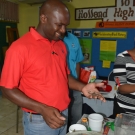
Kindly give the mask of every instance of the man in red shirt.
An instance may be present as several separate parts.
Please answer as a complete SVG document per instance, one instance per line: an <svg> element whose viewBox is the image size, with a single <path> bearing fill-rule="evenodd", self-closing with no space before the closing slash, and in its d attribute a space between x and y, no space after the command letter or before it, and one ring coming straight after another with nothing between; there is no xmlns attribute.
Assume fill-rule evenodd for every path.
<svg viewBox="0 0 135 135"><path fill-rule="evenodd" d="M10 100L17 105L22 107L23 111L23 119L24 131L25 135L66 135L66 117L68 117L68 107L70 100L68 94L69 94L68 87L72 89L77 90L83 93L86 97L91 98L98 98L101 100L106 101L98 91L96 87L104 87L102 83L92 83L86 85L78 81L71 76L67 64L66 60L67 52L64 43L60 40L61 36L65 33L66 27L69 23L70 18L68 9L63 3L58 0L46 0L43 4L40 9L40 21L36 29L31 28L29 32L13 43L7 51L2 72L0 83L1 89L4 95ZM97 94L94 96L92 96L93 92Z"/></svg>

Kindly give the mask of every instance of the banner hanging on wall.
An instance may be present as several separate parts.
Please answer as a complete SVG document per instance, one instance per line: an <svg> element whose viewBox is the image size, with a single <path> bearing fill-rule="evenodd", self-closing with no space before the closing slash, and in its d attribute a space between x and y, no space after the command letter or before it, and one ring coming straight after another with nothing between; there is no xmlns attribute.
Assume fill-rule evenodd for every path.
<svg viewBox="0 0 135 135"><path fill-rule="evenodd" d="M135 28L135 21L127 21L123 22L125 21L119 21L121 22L117 21L119 22L114 21L116 22L96 22L96 28Z"/></svg>
<svg viewBox="0 0 135 135"><path fill-rule="evenodd" d="M94 20L111 21L134 21L135 15L135 0L115 0L115 5L113 6L96 7L80 8L76 8L75 11L75 19L78 20Z"/></svg>
<svg viewBox="0 0 135 135"><path fill-rule="evenodd" d="M127 38L127 32L125 31L126 32L122 31L93 31L92 33L92 37L95 38Z"/></svg>

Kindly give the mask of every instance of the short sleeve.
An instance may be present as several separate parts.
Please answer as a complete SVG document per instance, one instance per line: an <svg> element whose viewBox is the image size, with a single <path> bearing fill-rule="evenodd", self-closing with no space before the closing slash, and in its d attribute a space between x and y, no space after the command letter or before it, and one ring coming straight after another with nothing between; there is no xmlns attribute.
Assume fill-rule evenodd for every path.
<svg viewBox="0 0 135 135"><path fill-rule="evenodd" d="M21 58L23 58L22 55L23 55L21 50L20 52L20 49L16 49L13 47L12 47L7 50L5 58L3 67L1 75L0 83L0 87L1 86L11 89L19 86L19 82L21 78L23 72L23 68L24 60Z"/></svg>
<svg viewBox="0 0 135 135"><path fill-rule="evenodd" d="M119 85L126 84L127 83L126 72L126 68L125 57L120 55L118 55L115 61L113 70L114 76L115 81L118 87L118 83Z"/></svg>
<svg viewBox="0 0 135 135"><path fill-rule="evenodd" d="M84 59L84 55L83 57L82 51L78 38L76 38L77 42L76 40L78 46L77 55L76 61L77 63L83 61Z"/></svg>

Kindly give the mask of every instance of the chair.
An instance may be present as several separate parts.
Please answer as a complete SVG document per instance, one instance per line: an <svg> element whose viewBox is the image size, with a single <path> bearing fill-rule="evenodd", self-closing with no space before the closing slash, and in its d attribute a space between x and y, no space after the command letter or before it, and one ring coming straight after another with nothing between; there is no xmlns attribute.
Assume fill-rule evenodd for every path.
<svg viewBox="0 0 135 135"><path fill-rule="evenodd" d="M114 76L113 71L111 71L108 76L108 81L115 81L114 78Z"/></svg>
<svg viewBox="0 0 135 135"><path fill-rule="evenodd" d="M13 43L11 42L13 42L19 38L19 36L18 29L16 28L7 28L7 34L9 46Z"/></svg>
<svg viewBox="0 0 135 135"><path fill-rule="evenodd" d="M16 133L18 133L18 129L19 119L19 111L20 107L18 106L17 105L16 117Z"/></svg>

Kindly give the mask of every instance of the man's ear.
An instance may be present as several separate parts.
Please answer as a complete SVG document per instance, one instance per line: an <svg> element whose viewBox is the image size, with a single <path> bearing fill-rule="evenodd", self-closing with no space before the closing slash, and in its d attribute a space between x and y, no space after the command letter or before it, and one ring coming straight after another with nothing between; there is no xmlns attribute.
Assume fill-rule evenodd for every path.
<svg viewBox="0 0 135 135"><path fill-rule="evenodd" d="M42 14L41 13L40 18L41 23L46 23L47 22L47 18L46 15Z"/></svg>

